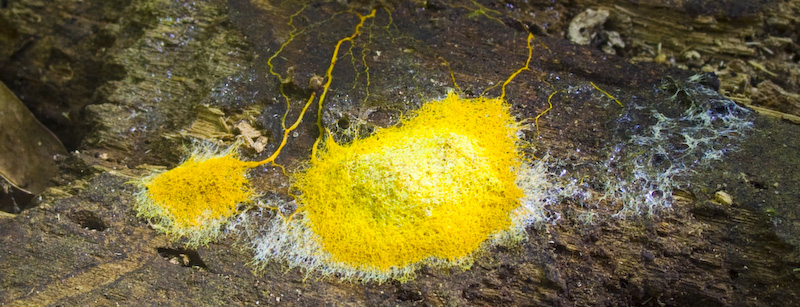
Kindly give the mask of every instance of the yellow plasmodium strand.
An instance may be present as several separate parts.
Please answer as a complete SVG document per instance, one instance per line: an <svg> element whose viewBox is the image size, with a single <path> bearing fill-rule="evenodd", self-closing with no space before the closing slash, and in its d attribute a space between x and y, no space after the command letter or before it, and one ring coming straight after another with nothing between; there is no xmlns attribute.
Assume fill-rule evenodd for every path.
<svg viewBox="0 0 800 307"><path fill-rule="evenodd" d="M475 251L491 236L510 227L512 211L519 207L523 193L515 183L522 160L518 145L519 124L511 114L509 105L499 98L463 99L451 93L444 100L427 102L420 110L402 120L402 125L380 130L370 137L342 145L327 141L324 149L308 169L297 176L295 186L303 193L299 197L305 220L316 235L322 248L331 255L332 260L355 270L386 272L428 259L440 259L457 262Z"/></svg>
<svg viewBox="0 0 800 307"><path fill-rule="evenodd" d="M538 122L539 118L548 112L553 108L553 105L551 101L553 96L558 92L556 90L549 95L547 100L548 104L549 105L547 109L537 115L534 119L534 124L536 128L537 133L537 137L540 137L540 134Z"/></svg>
<svg viewBox="0 0 800 307"><path fill-rule="evenodd" d="M294 18L304 11L308 7L304 3L303 6L296 12L289 16L289 22L287 23L292 29L289 34L289 38L285 41L273 55L268 58L267 63L269 70L270 74L278 78L280 84L279 86L279 90L282 96L285 100L287 108L282 118L282 128L286 130L285 124L290 108L290 99L286 93L285 94L284 84L287 80L278 73L274 71L274 67L272 61L280 55L285 48L287 46L293 41L298 34L303 32L298 30L294 24Z"/></svg>
<svg viewBox="0 0 800 307"><path fill-rule="evenodd" d="M370 84L371 86L369 67L366 60L367 53L368 49L364 48L362 50L362 56L361 60L363 65L364 65L364 70L366 82L365 89L365 96L363 100L366 103L370 97ZM370 38L371 40L372 33L370 33Z"/></svg>
<svg viewBox="0 0 800 307"><path fill-rule="evenodd" d="M441 56L437 58L445 65L449 72L453 85L458 92L461 92L461 90L456 81L456 80L454 72L451 67L449 62Z"/></svg>
<svg viewBox="0 0 800 307"><path fill-rule="evenodd" d="M360 33L365 21L366 20L375 16L376 11L374 8L369 15L364 15L358 14L360 21L356 26L353 34L338 41L336 45L328 68L326 72L326 82L323 87L323 90L318 102L317 125L319 129L319 136L313 145L311 158L312 160L316 159L316 153L319 144L323 138L325 132L322 121L322 112L324 101L333 79L332 73L336 62L337 61L340 48L343 43L348 41L352 42Z"/></svg>
<svg viewBox="0 0 800 307"><path fill-rule="evenodd" d="M356 43L352 43L349 48L347 53L351 58L351 63L356 74L353 83L352 90L355 90L358 86L358 81L360 80L362 72L365 74L365 82L364 89L365 93L362 102L367 103L370 97L370 89L371 81L370 68L367 62L367 57L370 50L362 45L361 52L360 63L363 67L363 70L359 70L357 62L359 61L352 50L356 47ZM367 27L368 31L366 46L372 41L373 37L373 29L375 25L374 21Z"/></svg>
<svg viewBox="0 0 800 307"><path fill-rule="evenodd" d="M609 93L606 91L600 88L592 82L589 83L597 90L604 94L608 97L614 100L619 106L623 106L623 104L617 99Z"/></svg>
<svg viewBox="0 0 800 307"><path fill-rule="evenodd" d="M503 14L495 10L490 9L473 0L469 1L478 8L477 9L467 6L468 5L451 4L452 7L457 7L464 8L470 11L469 18L474 18L482 15L483 16L497 22L502 26L506 26L504 22L500 19L489 14L489 13L500 16L503 16Z"/></svg>
<svg viewBox="0 0 800 307"><path fill-rule="evenodd" d="M534 37L532 33L529 33L527 39L527 44L528 56L524 67L522 67L515 72L506 79L502 85L500 99L503 100L505 99L506 90L506 85L508 85L517 75L526 70L529 70L530 61L532 57L533 48L532 47L532 41Z"/></svg>
<svg viewBox="0 0 800 307"><path fill-rule="evenodd" d="M242 162L244 164L248 167L255 167L269 163L272 163L278 156L281 152L284 147L287 143L289 134L297 128L302 121L302 119L314 100L316 93L312 93L295 122L289 127L284 130L284 134L282 138L281 142L276 150L272 155L265 159L260 161Z"/></svg>

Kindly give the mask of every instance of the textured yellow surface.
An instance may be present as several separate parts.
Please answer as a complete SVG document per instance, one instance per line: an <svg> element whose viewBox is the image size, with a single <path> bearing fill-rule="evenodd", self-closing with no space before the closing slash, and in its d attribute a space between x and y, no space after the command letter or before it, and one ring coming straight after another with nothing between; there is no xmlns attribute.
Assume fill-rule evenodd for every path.
<svg viewBox="0 0 800 307"><path fill-rule="evenodd" d="M161 229L173 237L182 237L187 236L191 245L204 244L218 236L218 227L236 213L238 204L250 202L255 194L251 189L246 174L249 164L238 159L235 154L235 146L225 152L213 154L213 149L202 149L192 154L184 163L169 171L143 179L143 185L148 189L142 192L139 198L139 216L154 219L154 226Z"/></svg>
<svg viewBox="0 0 800 307"><path fill-rule="evenodd" d="M342 146L329 140L323 152L313 159L310 167L297 176L296 188L302 192L300 208L324 251L331 254L332 260L359 269L384 271L404 266L430 258L455 261L467 256L494 234L510 227L511 212L519 206L523 193L515 183L522 158L517 146L519 126L509 111L509 106L498 98L463 99L452 93L446 99L426 103L421 109L404 119L401 125L381 130L370 137Z"/></svg>

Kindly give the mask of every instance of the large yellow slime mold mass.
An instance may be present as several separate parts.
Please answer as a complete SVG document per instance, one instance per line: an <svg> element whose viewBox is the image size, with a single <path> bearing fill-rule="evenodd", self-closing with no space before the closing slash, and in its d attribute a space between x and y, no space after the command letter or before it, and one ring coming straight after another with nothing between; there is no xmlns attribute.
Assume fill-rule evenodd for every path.
<svg viewBox="0 0 800 307"><path fill-rule="evenodd" d="M265 236L255 240L256 261L285 260L291 265L302 265L310 270L319 269L325 274L340 272L343 277L367 280L405 279L422 263L462 264L488 240L500 237L525 219L523 201L528 196L520 187L520 182L532 182L518 174L530 171L520 149L523 143L517 135L521 128L505 100L505 86L517 75L528 68L532 51L530 34L528 40L528 63L504 81L500 98L463 99L452 93L442 100L427 102L418 110L402 118L400 125L380 130L369 137L340 146L331 137L320 143L325 134L318 114L320 133L308 167L293 175L293 188L297 193L297 209L291 217L274 219ZM249 162L239 160L235 145L223 151L206 148L197 149L184 163L173 169L141 179L136 208L140 216L148 218L154 226L174 239L185 238L190 246L206 244L219 236L221 227L237 213L239 204L252 203L255 195L245 175L248 169L274 161L286 143L290 132L296 129L306 111L316 98L312 95L293 125L285 129L282 141L274 154L265 160ZM359 15L360 21L353 35L337 42L319 101L319 113L332 79L331 75L341 43L354 40L365 20L374 16L375 11L368 15Z"/></svg>
<svg viewBox="0 0 800 307"><path fill-rule="evenodd" d="M344 146L328 141L319 158L312 161L311 166L296 177L296 188L301 191L300 208L323 250L331 254L333 260L356 268L361 267L386 271L393 267L402 267L431 257L455 261L473 252L494 233L510 228L512 211L519 207L523 193L516 183L518 170L521 165L521 154L517 149L519 127L506 104L499 98L461 99L453 93L443 100L428 102L418 111L404 120L400 126L383 129L369 137Z"/></svg>
<svg viewBox="0 0 800 307"><path fill-rule="evenodd" d="M543 170L532 166L524 157L521 148L527 145L518 136L522 126L510 112L510 107L505 101L505 87L517 75L528 68L532 52L531 42L534 36L528 35L528 61L502 84L501 97L465 99L450 92L445 99L426 102L420 109L403 117L399 125L379 130L371 136L341 146L328 137L319 153L313 152L308 167L294 175L293 189L298 192L296 214L288 219L272 219L253 242L256 262L281 261L326 275L335 274L344 279L381 282L390 279L405 281L413 278L415 270L424 265L469 267L475 253L493 242L524 238L524 227L542 218L540 204L548 187Z"/></svg>

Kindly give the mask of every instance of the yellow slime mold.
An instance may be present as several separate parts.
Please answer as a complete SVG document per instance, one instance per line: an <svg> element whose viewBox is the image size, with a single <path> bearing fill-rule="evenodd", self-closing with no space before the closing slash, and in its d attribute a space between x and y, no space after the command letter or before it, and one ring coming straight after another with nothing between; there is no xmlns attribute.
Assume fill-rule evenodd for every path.
<svg viewBox="0 0 800 307"><path fill-rule="evenodd" d="M316 115L320 135L314 145L309 166L293 175L292 189L296 192L297 209L289 218L274 218L255 232L263 235L254 240L255 261L282 260L293 266L304 266L309 272L319 269L324 275L335 273L346 279L383 281L389 279L408 280L419 265L436 264L468 266L474 253L490 242L524 234L524 227L536 214L531 186L543 184L524 157L521 148L526 145L518 136L522 126L511 113L505 99L506 87L518 74L529 69L533 35L528 35L528 61L502 84L501 97L465 99L451 93L444 99L425 103L420 109L402 118L400 125L379 130L371 136L342 145L325 136L320 113ZM220 227L238 213L241 203L251 207L255 195L246 176L247 169L273 162L287 142L289 133L297 128L316 96L312 93L294 124L288 127L283 119L284 134L278 149L266 160L249 162L238 159L236 144L221 152L215 148L200 148L177 168L139 180L142 190L137 195L137 212L152 222L153 226L174 238L185 238L190 247L205 244L221 235ZM332 73L341 46L359 35L365 20L376 16L374 11L368 15L358 15L360 21L352 35L339 40L335 47L318 102L319 112L333 78ZM281 206L257 205L273 209Z"/></svg>
<svg viewBox="0 0 800 307"><path fill-rule="evenodd" d="M205 244L220 236L220 226L231 216L236 213L238 204L249 203L255 194L251 189L245 174L249 166L237 158L236 153L237 146L233 146L225 151L217 154L214 147L197 149L184 163L169 171L144 178L138 183L146 189L137 194L137 209L140 216L151 219L154 227L166 233L172 238L186 237L190 246Z"/></svg>
<svg viewBox="0 0 800 307"><path fill-rule="evenodd" d="M510 227L512 221L511 214L520 204L523 193L515 182L522 161L517 134L520 128L504 100L487 98L465 99L450 93L444 100L428 102L415 114L404 119L401 125L381 130L369 137L341 146L329 140L324 150L308 169L296 176L296 188L301 191L299 212L305 215L307 225L316 235L317 242L335 261L356 269L386 271L431 258L457 262L474 251L491 236Z"/></svg>
<svg viewBox="0 0 800 307"><path fill-rule="evenodd" d="M491 244L524 238L526 225L542 219L541 206L548 185L543 171L525 158L521 148L529 145L519 138L523 125L513 115L505 99L506 87L517 75L530 68L533 35L528 35L528 61L503 83L500 97L466 99L452 93L442 100L428 101L418 110L402 118L399 125L379 130L367 138L355 140L348 144L338 144L331 138L317 140L308 167L292 175L297 209L289 219L274 218L265 226L257 226L259 235L254 240L255 262L261 264L274 260L305 268L309 272L318 271L325 275L335 274L342 279L381 282L391 279L405 281L414 277L414 271L424 265L469 267L475 254Z"/></svg>

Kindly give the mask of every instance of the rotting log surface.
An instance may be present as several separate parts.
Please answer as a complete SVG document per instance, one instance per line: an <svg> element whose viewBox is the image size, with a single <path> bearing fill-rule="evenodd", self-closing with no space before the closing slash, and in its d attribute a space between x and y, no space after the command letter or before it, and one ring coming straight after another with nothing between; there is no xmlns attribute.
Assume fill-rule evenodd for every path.
<svg viewBox="0 0 800 307"><path fill-rule="evenodd" d="M652 217L614 218L611 209L588 224L577 219L578 204L566 200L549 209L562 213L561 221L528 229L530 239L518 246L498 246L479 256L470 271L423 269L411 283L360 284L323 279L274 263L256 274L248 264L252 252L232 237L194 251L170 242L135 216L129 176L142 176L147 163L172 166L180 161L182 139L165 136L190 126L201 103L235 114L256 106L263 112L251 120L267 134L279 135L280 124L272 116L283 112L283 98L278 94L279 80L270 76L266 61L291 34L288 16L298 9L264 1L213 1L190 3L163 0L133 1L10 1L0 11L1 39L0 77L58 133L81 135L70 143L80 151L62 159L58 186L45 191L34 207L17 215L0 214L0 303L12 305L106 305L119 304L252 305L256 303L318 305L328 302L362 305L779 305L800 300L798 264L797 193L800 189L797 126L767 118L755 118L755 129L735 153L692 176L688 193L669 210ZM433 1L419 7L417 3L397 3L392 9L393 25L387 28L385 12L369 38L339 64L323 120L333 130L362 120L366 131L395 123L397 116L453 86L449 69L466 95L476 95L503 80L525 61L524 30L541 31L529 72L517 78L509 88L508 98L522 118L534 116L547 108L547 96L554 90L573 90L554 100L554 109L540 120L541 138L530 132L538 150L573 162L572 167L599 160L619 132L613 130L618 111L607 97L592 90L588 82L595 82L625 102L638 98L644 105L664 100L668 94L656 91L667 77L680 81L694 73L649 63L631 64L624 58L604 54L596 48L570 45L559 32L571 16L599 3L577 1L569 6L542 1L513 9L497 3L485 3L485 9ZM333 42L351 32L353 17L339 4L311 5L296 24L310 28L276 63L277 72L292 79L284 85L288 96L299 101L313 90L307 80L324 72ZM317 129L310 116L280 162L290 166L306 159ZM661 6L675 18L726 15L715 10L737 6L691 6L705 1L687 1L685 6ZM258 190L280 192L283 178L277 170L261 169L254 174ZM797 1L753 3L738 11L745 19ZM727 190L736 202L730 207L712 201L717 190ZM601 6L624 6L632 15L640 13L626 1L607 1ZM364 48L371 78L367 86L360 53ZM720 50L722 58L742 55Z"/></svg>

